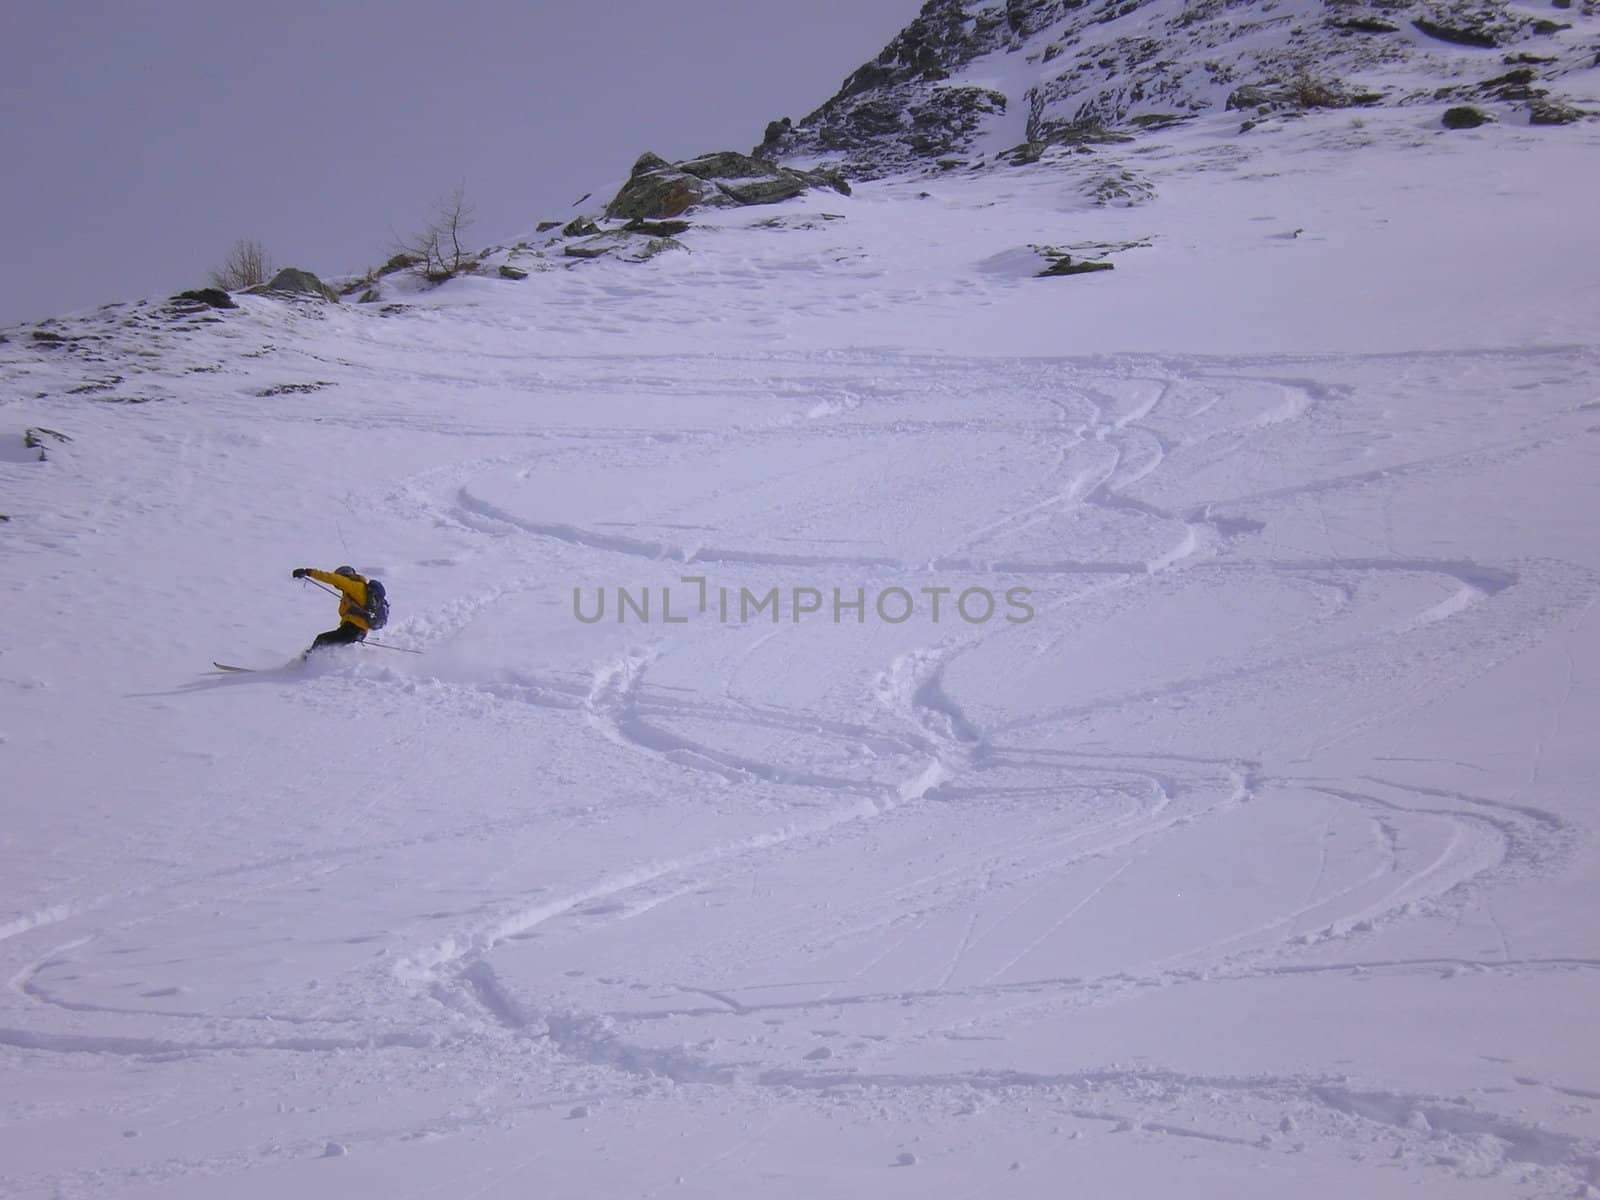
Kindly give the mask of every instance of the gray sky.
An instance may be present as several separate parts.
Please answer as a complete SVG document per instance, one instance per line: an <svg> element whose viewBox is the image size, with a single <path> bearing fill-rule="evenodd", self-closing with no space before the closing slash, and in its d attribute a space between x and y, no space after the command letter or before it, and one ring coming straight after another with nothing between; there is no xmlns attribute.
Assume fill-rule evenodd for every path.
<svg viewBox="0 0 1600 1200"><path fill-rule="evenodd" d="M530 230L537 220L562 216L587 186L621 175L646 148L672 159L721 148L750 150L771 118L804 116L918 12L922 0L673 0L669 3L487 0L356 2L296 0L11 0L0 39L0 229L0 326L199 285L239 237L257 237L280 265L299 265L329 275L363 269L389 256L392 231L409 232L436 199L461 183L478 208L473 241L486 244Z"/></svg>

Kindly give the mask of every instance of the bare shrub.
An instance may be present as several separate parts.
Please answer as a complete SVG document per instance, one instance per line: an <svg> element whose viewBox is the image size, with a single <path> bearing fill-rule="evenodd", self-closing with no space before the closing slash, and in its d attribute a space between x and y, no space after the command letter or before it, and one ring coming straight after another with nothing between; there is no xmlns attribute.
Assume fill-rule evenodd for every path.
<svg viewBox="0 0 1600 1200"><path fill-rule="evenodd" d="M1318 78L1308 72L1300 72L1289 82L1288 87L1291 98L1301 109L1318 108L1338 108L1347 106L1351 101L1337 82Z"/></svg>
<svg viewBox="0 0 1600 1200"><path fill-rule="evenodd" d="M252 239L240 239L234 246L222 266L210 272L209 280L213 286L226 291L235 291L264 284L273 274L273 265L267 252L259 241Z"/></svg>
<svg viewBox="0 0 1600 1200"><path fill-rule="evenodd" d="M462 240L475 218L475 206L466 196L463 188L458 186L453 192L434 202L431 218L421 230L407 239L395 239L396 256L413 260L414 269L436 282L451 278L470 263L471 256L464 247Z"/></svg>

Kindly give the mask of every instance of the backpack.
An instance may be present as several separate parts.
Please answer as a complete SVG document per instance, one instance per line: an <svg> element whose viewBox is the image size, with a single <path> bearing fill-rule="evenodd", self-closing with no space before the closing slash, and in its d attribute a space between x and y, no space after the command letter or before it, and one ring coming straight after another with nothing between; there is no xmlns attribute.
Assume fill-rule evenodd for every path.
<svg viewBox="0 0 1600 1200"><path fill-rule="evenodd" d="M380 630L386 625L389 614L389 607L384 586L381 582L375 579L368 579L366 583L367 591L367 603L362 615L367 622L371 630Z"/></svg>

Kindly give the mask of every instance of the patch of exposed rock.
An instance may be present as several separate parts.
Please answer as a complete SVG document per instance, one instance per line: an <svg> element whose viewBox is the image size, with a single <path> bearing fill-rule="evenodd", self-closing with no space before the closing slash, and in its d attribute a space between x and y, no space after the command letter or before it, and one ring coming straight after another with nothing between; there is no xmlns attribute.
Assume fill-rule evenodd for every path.
<svg viewBox="0 0 1600 1200"><path fill-rule="evenodd" d="M627 182L606 208L606 216L613 219L659 221L676 218L696 207L726 207L780 203L818 187L848 194L850 185L834 171L806 171L781 166L768 159L725 150L672 164L650 152L638 158Z"/></svg>
<svg viewBox="0 0 1600 1200"><path fill-rule="evenodd" d="M1494 97L1521 106L1533 123L1556 123L1585 115L1549 91L1550 82L1595 66L1594 40L1583 32L1600 0L1557 0L1556 21L1505 0L1333 0L1294 6L1266 0L929 0L917 16L872 59L851 73L834 96L798 122L786 117L770 123L754 155L777 163L834 164L851 179L1000 162L1019 166L1038 162L1052 146L1093 149L1227 107L1262 115L1370 105L1431 104L1476 98L1466 79L1486 72L1484 49L1518 50L1502 56L1507 64L1525 61L1536 48L1544 88Z"/></svg>

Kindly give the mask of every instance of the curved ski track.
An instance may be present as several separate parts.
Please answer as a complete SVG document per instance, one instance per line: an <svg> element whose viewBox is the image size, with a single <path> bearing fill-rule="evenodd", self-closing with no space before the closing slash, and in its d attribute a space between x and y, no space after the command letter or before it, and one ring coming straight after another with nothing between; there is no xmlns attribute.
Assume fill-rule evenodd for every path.
<svg viewBox="0 0 1600 1200"><path fill-rule="evenodd" d="M1302 375L1307 363L1108 360L1015 367L1016 388L1037 391L1047 417L1025 420L996 404L963 418L882 417L920 389L972 401L999 364L897 361L895 389L875 381L883 359L835 355L814 372L805 358L759 362L772 395L812 402L811 416L733 429L679 430L673 443L738 449L786 440L908 437L953 429L1052 441L1056 462L1009 506L953 534L934 554L794 553L769 540L678 541L520 514L479 493L478 480L508 471L527 474L574 444L654 447L656 432L566 429L547 449L464 459L416 475L384 498L407 519L452 527L498 564L500 581L409 619L399 631L437 645L550 578L630 564L707 564L836 569L869 584L964 572L1072 585L1039 605L1041 618L1071 617L1090 598L1123 613L1174 581L1285 579L1330 598L1329 614L1348 615L1362 590L1399 578L1437 582L1443 597L1307 649L1269 640L1238 659L992 722L963 698L960 671L1017 634L1005 626L945 627L840 683L858 698L853 711L813 710L750 694L747 662L805 638L805 626L759 626L720 635L739 644L725 673L692 695L652 682L658 667L704 643L700 626L677 639L646 630L634 647L591 663L588 682L534 673L495 683L432 681L439 704L477 695L513 715L521 705L556 712L631 755L666 788L758 786L802 800L758 832L657 859L646 853L569 891L533 896L508 878L503 901L382 968L371 985L396 989L390 1022L290 1011L237 1012L224 1021L183 1006L117 1009L79 1001L46 968L94 952L96 939L214 897L223 876L238 894L282 888L384 847L359 841L322 856L270 858L192 877L194 895L121 896L24 915L0 926L0 942L34 947L12 962L0 1043L33 1051L176 1057L247 1049L315 1054L389 1047L465 1053L515 1040L624 1085L639 1079L812 1093L942 1092L1042 1099L1087 1119L1190 1137L1239 1140L1154 1118L1150 1095L1199 1097L1231 1118L1289 1108L1302 1111L1298 1135L1362 1144L1380 1131L1424 1164L1433 1145L1492 1137L1507 1160L1552 1170L1565 1187L1600 1182L1600 1147L1463 1101L1360 1085L1332 1075L1199 1076L1158 1068L928 1071L786 1065L695 1048L691 1028L881 1006L928 1012L912 1041L1063 1008L1114 1006L1151 991L1245 985L1314 973L1518 975L1600 969L1600 960L1362 958L1372 931L1553 870L1579 833L1536 807L1378 776L1323 778L1263 767L1258 746L1232 746L1211 759L1171 754L1162 746L1072 744L1097 718L1283 674L1363 664L1395 681L1393 708L1332 731L1306 757L1400 711L1414 711L1542 639L1596 582L1570 563L1445 561L1396 554L1260 555L1251 548L1263 508L1530 451L1546 432L1500 446L1174 505L1160 502L1169 472L1223 464L1283 430L1317 426L1342 393ZM539 928L581 912L591 932L743 876L923 825L934 837L963 809L1021 802L1048 813L1060 801L1058 823L951 846L925 871L898 874L824 909L798 904L774 911L758 933L716 930L682 965L707 975L638 980L678 1003L605 1009L552 983L524 996L496 958ZM1323 834L1348 821L1377 847L1364 873L1333 881L1327 855L1297 901L1124 972L1070 978L1032 970L1034 954L1158 848L1291 790L1326 802ZM790 945L821 958L866 939L879 947L858 973L799 996L760 1000L762 973ZM1087 515L1139 532L1147 553L1083 557L1018 552L1049 538L1058 521ZM876 990L866 978L936 920L960 931L935 975L921 985ZM772 738L822 738L853 749L855 762L770 760L738 744L750 730ZM706 387L700 359L643 363L624 382L662 396ZM1472 658L1444 673L1422 670L1433 638L1499 609L1512 615L1472 629ZM994 942L1019 912L1052 911L1025 943L999 950ZM1071 904L1052 890L1070 869L1094 874ZM429 1030L413 1003L437 1005L451 1016L443 1034ZM477 823L449 836L490 846L498 826ZM75 1033L28 1020L44 1010L73 1015ZM115 1014L161 1032L100 1029L95 1019ZM669 1047L643 1035L673 1021L685 1030ZM1227 419L1217 417L1238 390L1258 397ZM1293 1137L1240 1143L1292 1154ZM841 399L815 407L822 382ZM737 983L715 964L740 962Z"/></svg>

